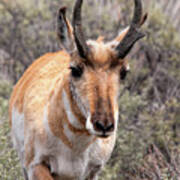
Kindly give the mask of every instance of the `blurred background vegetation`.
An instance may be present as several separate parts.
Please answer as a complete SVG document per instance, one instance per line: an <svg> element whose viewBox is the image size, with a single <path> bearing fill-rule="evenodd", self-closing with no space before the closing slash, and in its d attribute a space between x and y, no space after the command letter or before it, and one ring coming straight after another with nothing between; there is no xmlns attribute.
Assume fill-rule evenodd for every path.
<svg viewBox="0 0 180 180"><path fill-rule="evenodd" d="M180 18L179 14L180 8L180 0L143 0L145 12L149 14L148 19L143 28L147 35L144 39L137 43L133 50L128 57L131 68L131 70L126 79L121 86L121 95L119 100L120 110L120 118L117 143L111 159L101 174L100 179L105 180L180 180L180 69ZM59 7L66 5L68 8L68 17L71 18L74 0L16 0L12 1L6 0L0 0L0 31L1 35L0 40L0 179L5 180L22 180L20 167L16 152L12 149L12 145L8 123L8 100L13 86L28 66L37 58L45 53L60 50L56 34L56 15ZM83 23L84 29L88 38L96 38L100 35L104 35L108 41L115 37L121 29L127 26L131 18L133 4L133 0L85 0L83 10Z"/></svg>

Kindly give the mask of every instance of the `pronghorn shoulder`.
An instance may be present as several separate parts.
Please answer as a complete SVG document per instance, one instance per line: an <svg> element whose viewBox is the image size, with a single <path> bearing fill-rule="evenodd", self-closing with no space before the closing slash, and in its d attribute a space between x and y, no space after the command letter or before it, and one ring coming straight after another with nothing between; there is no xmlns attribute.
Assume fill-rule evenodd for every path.
<svg viewBox="0 0 180 180"><path fill-rule="evenodd" d="M48 53L46 54L34 61L24 73L15 86L14 86L12 94L10 99L9 106L10 106L9 110L10 118L11 116L12 112L12 108L14 107L21 113L23 112L23 108L24 104L29 103L38 100L34 98L38 91L39 100L45 95L47 95L47 92L51 86L50 86L54 79L57 78L57 75L64 72L63 69L67 69L70 57L67 53L63 51L58 51L60 52L52 53ZM25 99L27 99L27 102L25 102ZM11 117L10 119L10 123L11 121Z"/></svg>

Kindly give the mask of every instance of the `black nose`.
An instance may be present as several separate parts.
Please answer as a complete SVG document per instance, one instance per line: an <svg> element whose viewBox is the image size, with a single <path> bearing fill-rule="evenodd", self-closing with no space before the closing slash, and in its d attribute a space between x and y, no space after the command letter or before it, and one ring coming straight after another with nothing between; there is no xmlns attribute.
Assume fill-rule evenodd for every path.
<svg viewBox="0 0 180 180"><path fill-rule="evenodd" d="M95 124L95 129L98 131L102 131L103 133L110 132L114 130L114 125L115 124L111 123L106 124L100 121L97 121Z"/></svg>

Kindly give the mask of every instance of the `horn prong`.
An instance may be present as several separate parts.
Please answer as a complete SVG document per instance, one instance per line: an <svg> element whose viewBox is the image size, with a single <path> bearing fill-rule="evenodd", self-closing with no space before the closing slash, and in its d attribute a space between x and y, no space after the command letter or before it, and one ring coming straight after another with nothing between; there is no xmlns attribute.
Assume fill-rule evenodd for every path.
<svg viewBox="0 0 180 180"><path fill-rule="evenodd" d="M134 15L132 20L128 31L125 36L122 40L117 46L116 48L117 52L117 58L120 59L124 59L125 57L129 52L132 48L133 46L137 41L145 36L145 34L139 31L139 27L140 28L143 23L144 25L144 23L147 18L147 12L143 17L142 14L142 4L141 0L134 0L135 7L134 10Z"/></svg>

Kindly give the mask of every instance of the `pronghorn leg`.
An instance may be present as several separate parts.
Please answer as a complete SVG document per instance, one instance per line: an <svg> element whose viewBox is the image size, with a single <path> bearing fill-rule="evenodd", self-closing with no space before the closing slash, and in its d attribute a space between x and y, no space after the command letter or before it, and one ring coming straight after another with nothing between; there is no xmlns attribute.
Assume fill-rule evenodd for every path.
<svg viewBox="0 0 180 180"><path fill-rule="evenodd" d="M54 179L51 174L49 170L45 165L41 164L40 165L36 165L33 170L33 175L31 180L54 180Z"/></svg>
<svg viewBox="0 0 180 180"><path fill-rule="evenodd" d="M29 180L27 172L25 168L23 168L23 172L24 178L25 180Z"/></svg>

